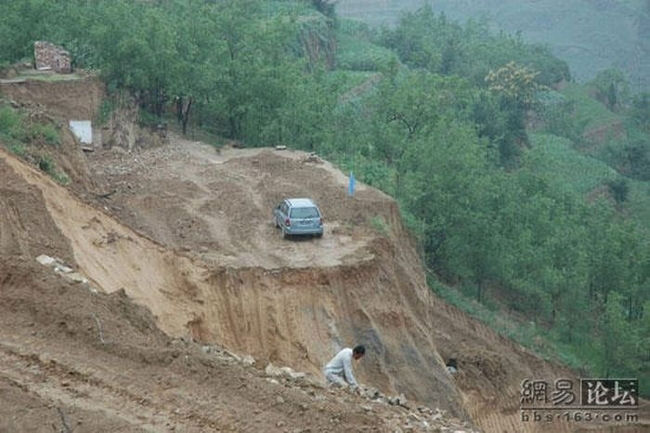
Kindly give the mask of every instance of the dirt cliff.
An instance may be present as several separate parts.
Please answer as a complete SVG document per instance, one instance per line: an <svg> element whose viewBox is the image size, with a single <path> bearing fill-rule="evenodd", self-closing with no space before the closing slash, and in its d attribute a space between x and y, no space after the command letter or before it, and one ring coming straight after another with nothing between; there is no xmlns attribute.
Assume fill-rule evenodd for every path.
<svg viewBox="0 0 650 433"><path fill-rule="evenodd" d="M460 399L427 331L426 310L428 292L422 281L416 286L410 263L417 263L417 258L397 249L385 238L371 239L371 244L359 243L359 258L355 249L343 256L323 257L296 269L290 269L291 258L315 253L311 242L291 242L290 248L283 252L284 265L277 267L219 267L205 264L200 258L179 255L144 237L92 207L77 200L70 192L12 158L8 158L9 164L27 182L41 191L48 212L71 247L73 257L82 272L101 290L111 292L123 289L137 301L149 307L163 330L173 336L190 336L205 342L218 342L233 350L315 373L338 348L358 342L366 342L372 354L360 369L360 378L389 392L404 393L409 397L461 413ZM254 206L254 199L230 195L233 203L243 203L250 218L241 230L241 244L263 238L252 229L260 225L270 233L267 241L275 243L281 251L283 241L270 223L269 213ZM368 190L369 202L363 201L364 191L359 192L359 208L340 206L340 211L363 214L361 206L377 207L377 199L383 200L386 220L400 230L397 208L388 198ZM336 226L336 212L324 212L332 227ZM344 228L352 239L360 236L356 228ZM170 214L162 207L156 210L162 219ZM295 161L296 167L302 169L303 163ZM165 178L169 173L156 169ZM242 251L246 260L250 252ZM262 249L255 251L264 258ZM312 166L308 171L321 170ZM291 160L283 167L288 170Z"/></svg>
<svg viewBox="0 0 650 433"><path fill-rule="evenodd" d="M66 120L88 120L95 119L105 94L103 83L98 78L91 75L84 75L78 79L54 81L27 79L12 83L3 83L1 87L2 94L7 98L18 102L22 105L32 108L46 109L49 115Z"/></svg>
<svg viewBox="0 0 650 433"><path fill-rule="evenodd" d="M344 391L328 390L311 381L288 380L251 366L255 360L242 362L218 348L170 335L183 333L191 310L174 301L180 293L164 293L169 286L144 285L138 294L131 288L170 266L170 274L183 273L183 266L191 266L191 260L165 252L162 247L135 234L99 210L80 202L75 195L0 149L1 209L0 240L0 432L156 432L269 431L314 432L337 431L382 432L405 428L414 431L430 431L434 427L447 431L465 430L461 422L435 412L430 425L425 423L426 414L376 401L371 401ZM35 256L45 254L56 256L63 265L55 270L36 262ZM87 283L69 281L66 266L95 276ZM124 282L129 288L114 290L106 278L114 272L123 272L125 276L113 275L114 281ZM175 305L178 323L161 313L159 307ZM111 256L121 257L123 269L112 268ZM186 287L187 274L174 282L176 288ZM137 269L149 271L139 282L135 276ZM134 244L115 251L111 244ZM70 237L74 228L86 234ZM91 226L78 227L75 223L89 221ZM129 256L127 252L138 250L140 257ZM169 274L163 274L157 282L165 282ZM186 293L188 306L195 297ZM266 363L259 359L256 365L263 369ZM140 259L149 255L151 261L145 264ZM84 260L84 255L94 255L94 260ZM117 237L130 232L131 239ZM106 276L98 270L105 264ZM158 329L164 323L168 334ZM94 243L94 249L80 250ZM105 293L103 283L113 293Z"/></svg>
<svg viewBox="0 0 650 433"><path fill-rule="evenodd" d="M206 357L199 345L217 345L237 353L254 355L261 367L270 362L318 375L321 366L341 347L361 342L368 346L368 355L355 367L359 380L391 394L404 393L409 400L444 409L474 422L486 432L571 431L599 426L554 423L550 426L519 421L519 386L522 378L574 377L571 371L537 357L434 296L427 287L422 266L411 239L402 226L396 202L380 192L360 184L355 198L346 197L346 177L328 163L300 152L265 149L221 149L173 137L169 145L130 152L118 149L97 151L86 160L93 188L110 193L103 196L60 186L36 170L0 149L0 297L0 367L0 397L13 408L33 403L29 430L35 430L39 417L59 423L74 417L89 431L204 431L208 430L265 431L301 430L394 431L382 416L373 416L345 396L317 397L289 387L280 394L285 404L277 403L277 389L255 371ZM284 196L310 196L318 202L325 216L326 232L322 239L283 239L271 222L271 207ZM88 278L89 284L73 284L33 261L41 253L57 257ZM459 374L450 376L443 362L452 356L459 361Z"/></svg>

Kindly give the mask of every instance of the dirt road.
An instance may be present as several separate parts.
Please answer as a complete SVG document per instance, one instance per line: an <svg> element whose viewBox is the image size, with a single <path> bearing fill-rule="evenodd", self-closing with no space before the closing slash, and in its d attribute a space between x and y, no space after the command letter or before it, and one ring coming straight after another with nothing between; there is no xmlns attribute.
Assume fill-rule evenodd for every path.
<svg viewBox="0 0 650 433"><path fill-rule="evenodd" d="M373 258L366 246L374 233L368 229L368 221L377 214L372 210L376 202L387 202L388 198L379 192L362 186L354 200L346 196L347 179L328 163L311 163L306 153L287 150L281 152L269 149L225 149L218 152L214 147L172 136L169 146L139 151L134 156L109 150L91 156L91 163L97 180L104 183L107 189L115 192L106 203L122 220L167 246L199 254L206 262L229 267L262 267L268 269L287 267L331 267ZM272 208L286 197L312 197L320 206L324 214L326 233L322 239L295 239L289 242L283 240L271 221Z"/></svg>

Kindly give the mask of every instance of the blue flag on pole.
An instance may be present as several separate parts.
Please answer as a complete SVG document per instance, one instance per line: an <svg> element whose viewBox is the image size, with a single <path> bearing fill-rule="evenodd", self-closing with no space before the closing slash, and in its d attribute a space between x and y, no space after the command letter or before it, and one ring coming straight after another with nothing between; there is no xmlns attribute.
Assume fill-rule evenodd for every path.
<svg viewBox="0 0 650 433"><path fill-rule="evenodd" d="M350 172L349 180L348 193L349 196L354 196L355 184L355 180L354 176L352 172Z"/></svg>

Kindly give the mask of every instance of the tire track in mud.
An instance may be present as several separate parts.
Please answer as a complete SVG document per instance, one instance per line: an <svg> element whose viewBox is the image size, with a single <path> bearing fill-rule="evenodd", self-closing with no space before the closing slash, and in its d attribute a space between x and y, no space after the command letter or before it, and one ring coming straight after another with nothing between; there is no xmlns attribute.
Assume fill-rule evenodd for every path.
<svg viewBox="0 0 650 433"><path fill-rule="evenodd" d="M116 417L133 426L152 433L160 431L160 427L168 423L167 418L146 407L148 401L143 398L138 402L136 396L122 392L117 392L96 379L64 366L53 360L44 361L35 354L20 354L0 344L0 375L22 388L34 393L42 399L56 404L76 407L92 411L100 411L111 417Z"/></svg>
<svg viewBox="0 0 650 433"><path fill-rule="evenodd" d="M180 410L170 411L165 404L142 395L135 394L131 391L115 387L94 375L82 372L52 359L46 360L33 353L28 354L18 352L0 342L0 375L24 389L38 395L41 399L60 405L75 407L86 410L103 412L109 417L117 418L146 432L172 431L181 427L185 431L214 431L209 424L217 425L217 420L203 419L201 423L187 419L197 416Z"/></svg>
<svg viewBox="0 0 650 433"><path fill-rule="evenodd" d="M0 342L0 375L24 390L34 393L40 398L58 406L69 406L93 412L102 412L108 417L117 418L145 432L155 433L165 431L201 432L228 430L235 428L239 423L234 419L230 419L224 411L219 411L219 418L203 416L194 411L176 407L173 398L161 399L157 393L140 394L109 383L94 374L85 373L51 358L47 359L34 353L22 353Z"/></svg>

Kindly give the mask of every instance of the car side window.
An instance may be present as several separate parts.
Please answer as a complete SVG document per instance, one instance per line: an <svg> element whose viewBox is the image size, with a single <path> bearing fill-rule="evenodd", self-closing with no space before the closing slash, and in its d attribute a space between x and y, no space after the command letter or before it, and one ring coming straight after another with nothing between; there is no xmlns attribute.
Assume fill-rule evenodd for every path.
<svg viewBox="0 0 650 433"><path fill-rule="evenodd" d="M281 209L281 210L284 215L288 215L288 207L286 203L286 202L282 204Z"/></svg>

